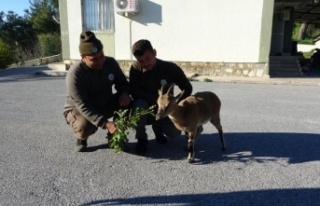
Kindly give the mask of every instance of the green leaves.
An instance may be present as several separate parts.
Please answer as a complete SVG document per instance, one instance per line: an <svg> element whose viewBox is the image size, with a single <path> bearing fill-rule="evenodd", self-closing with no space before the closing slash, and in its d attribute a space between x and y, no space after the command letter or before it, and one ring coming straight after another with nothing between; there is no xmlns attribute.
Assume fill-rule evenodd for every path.
<svg viewBox="0 0 320 206"><path fill-rule="evenodd" d="M61 53L61 43L60 26L57 19L59 19L59 0L30 0L30 8L25 10L25 15L22 17L12 11L8 11L5 15L4 11L0 11L0 38L5 44L9 45L11 49L14 53L9 55L14 57L15 62L22 64L27 60L34 59L41 57L55 55ZM11 65L13 62L9 62Z"/></svg>
<svg viewBox="0 0 320 206"><path fill-rule="evenodd" d="M15 54L11 47L9 45L5 43L0 39L0 69L8 68L7 67L7 66L15 62L14 54Z"/></svg>
<svg viewBox="0 0 320 206"><path fill-rule="evenodd" d="M131 129L135 129L139 120L140 120L141 116L143 116L149 114L153 116L155 116L154 112L155 106L155 104L147 109L135 108L137 109L131 110L127 109L123 110L115 111L115 117L114 122L116 126L117 130L116 131L111 137L108 142L110 148L111 148L115 149L116 154L117 153L121 151L125 151L126 149L126 145L128 141L128 136L130 128Z"/></svg>
<svg viewBox="0 0 320 206"><path fill-rule="evenodd" d="M58 11L58 1L56 0L42 0L40 1L33 1L33 3L31 3L30 10L30 21L31 19L33 29L39 34L55 33L56 32L60 33L60 25L51 17L55 16L56 18Z"/></svg>

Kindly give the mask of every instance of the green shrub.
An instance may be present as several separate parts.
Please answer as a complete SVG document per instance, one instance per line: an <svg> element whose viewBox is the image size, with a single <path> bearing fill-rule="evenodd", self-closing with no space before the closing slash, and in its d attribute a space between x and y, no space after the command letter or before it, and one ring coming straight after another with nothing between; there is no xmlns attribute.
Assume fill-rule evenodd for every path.
<svg viewBox="0 0 320 206"><path fill-rule="evenodd" d="M309 39L311 38L297 41L299 44L314 45L313 39Z"/></svg>
<svg viewBox="0 0 320 206"><path fill-rule="evenodd" d="M312 50L308 52L303 52L303 55L305 59L310 59L314 52L314 50Z"/></svg>
<svg viewBox="0 0 320 206"><path fill-rule="evenodd" d="M15 53L13 49L7 44L5 44L0 38L0 69L4 69L15 62Z"/></svg>
<svg viewBox="0 0 320 206"><path fill-rule="evenodd" d="M147 109L137 108L135 110L131 111L131 115L128 109L116 111L114 112L117 117L114 121L115 124L117 129L115 133L113 134L112 135L108 142L109 147L115 149L115 152L125 151L125 148L128 141L129 141L127 135L128 137L129 131L130 129L134 129L137 125L137 124L141 117L142 116L149 114L153 116L154 116L154 110L156 106L155 104Z"/></svg>
<svg viewBox="0 0 320 206"><path fill-rule="evenodd" d="M56 32L57 33L40 34L38 37L40 46L40 50L41 56L50 56L54 55L61 54L61 38L60 34Z"/></svg>

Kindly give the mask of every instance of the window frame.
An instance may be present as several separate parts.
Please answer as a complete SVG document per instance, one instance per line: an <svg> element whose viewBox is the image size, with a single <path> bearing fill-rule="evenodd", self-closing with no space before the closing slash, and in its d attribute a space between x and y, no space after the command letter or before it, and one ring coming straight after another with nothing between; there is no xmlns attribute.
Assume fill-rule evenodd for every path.
<svg viewBox="0 0 320 206"><path fill-rule="evenodd" d="M82 0L82 14L83 30L89 30L93 32L115 33L115 21L114 8L114 4L113 0Z"/></svg>

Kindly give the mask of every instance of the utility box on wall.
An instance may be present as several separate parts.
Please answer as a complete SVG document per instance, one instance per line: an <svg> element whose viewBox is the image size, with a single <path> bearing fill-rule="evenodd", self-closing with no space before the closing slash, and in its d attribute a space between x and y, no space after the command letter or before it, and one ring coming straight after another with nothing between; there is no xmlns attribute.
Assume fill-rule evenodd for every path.
<svg viewBox="0 0 320 206"><path fill-rule="evenodd" d="M120 14L127 13L131 13L135 14L139 12L139 4L138 0L114 0L114 2L115 12Z"/></svg>

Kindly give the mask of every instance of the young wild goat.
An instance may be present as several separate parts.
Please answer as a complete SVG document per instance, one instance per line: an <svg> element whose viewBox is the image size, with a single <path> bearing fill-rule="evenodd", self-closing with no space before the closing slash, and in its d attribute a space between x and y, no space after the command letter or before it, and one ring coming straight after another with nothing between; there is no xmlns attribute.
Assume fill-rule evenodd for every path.
<svg viewBox="0 0 320 206"><path fill-rule="evenodd" d="M200 134L203 130L202 125L210 121L217 129L219 133L221 144L222 150L225 150L225 145L222 127L220 123L220 111L221 103L218 97L214 93L207 91L203 92L199 92L195 94L190 96L178 103L178 102L184 91L181 91L178 95L174 96L173 91L174 84L173 83L165 94L163 86L159 92L159 96L157 101L158 107L157 115L156 115L158 119L168 116L172 121L178 130L185 131L188 137L188 162L191 163L194 161L194 144L196 139Z"/></svg>

